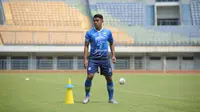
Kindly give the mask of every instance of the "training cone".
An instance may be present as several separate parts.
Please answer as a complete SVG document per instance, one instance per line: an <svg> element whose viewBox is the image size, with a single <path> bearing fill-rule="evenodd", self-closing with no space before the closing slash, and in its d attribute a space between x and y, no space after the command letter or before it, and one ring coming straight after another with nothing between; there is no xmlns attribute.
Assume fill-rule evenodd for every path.
<svg viewBox="0 0 200 112"><path fill-rule="evenodd" d="M68 84L65 86L66 90L66 98L65 103L68 104L74 104L74 100L73 95L72 88L74 88L74 87L71 83L70 77L68 80Z"/></svg>

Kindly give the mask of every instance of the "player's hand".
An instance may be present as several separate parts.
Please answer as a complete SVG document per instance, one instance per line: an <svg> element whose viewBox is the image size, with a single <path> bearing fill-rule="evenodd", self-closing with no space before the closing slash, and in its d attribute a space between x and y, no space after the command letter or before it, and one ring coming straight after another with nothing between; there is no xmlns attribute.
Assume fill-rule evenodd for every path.
<svg viewBox="0 0 200 112"><path fill-rule="evenodd" d="M112 61L115 65L116 61L116 57L114 56L112 56Z"/></svg>
<svg viewBox="0 0 200 112"><path fill-rule="evenodd" d="M88 64L88 60L84 60L84 67L87 68Z"/></svg>

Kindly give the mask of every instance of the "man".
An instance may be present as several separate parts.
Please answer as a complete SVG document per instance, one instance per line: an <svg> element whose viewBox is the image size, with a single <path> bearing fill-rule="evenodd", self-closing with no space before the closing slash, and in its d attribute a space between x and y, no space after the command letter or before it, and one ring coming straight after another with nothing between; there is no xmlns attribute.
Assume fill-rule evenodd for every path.
<svg viewBox="0 0 200 112"><path fill-rule="evenodd" d="M109 98L108 102L111 103L115 104L119 103L115 101L113 97L114 91L113 85L114 86L112 78L112 70L109 59L108 52L108 43L106 42L109 42L112 56L112 62L115 63L116 63L115 51L114 46L114 42L111 31L107 29L102 27L103 21L103 16L100 14L96 14L95 16L94 14L93 20L95 28L92 29L86 32L85 38L84 55L84 65L87 70L87 77L85 81L85 98L83 101L84 104L88 103L90 99L90 91L92 83L92 79L93 79L95 73L98 72L98 67L100 67L100 74L105 76L105 78L107 82L107 89ZM87 55L88 57L88 49L90 43L90 54L88 58ZM89 59L88 61L87 58Z"/></svg>

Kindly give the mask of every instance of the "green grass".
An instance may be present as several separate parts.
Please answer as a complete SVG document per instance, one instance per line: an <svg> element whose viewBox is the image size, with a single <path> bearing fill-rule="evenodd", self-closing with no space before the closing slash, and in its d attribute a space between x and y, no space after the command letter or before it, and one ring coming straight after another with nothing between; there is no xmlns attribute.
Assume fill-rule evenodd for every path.
<svg viewBox="0 0 200 112"><path fill-rule="evenodd" d="M151 74L145 75L124 75L120 74L114 75L115 87L115 99L120 103L116 105L107 103L108 97L106 89L106 85L104 77L99 75L96 75L93 81L93 84L91 92L91 99L89 103L85 105L81 103L84 97L84 86L85 75L75 74L71 75L55 73L49 74L6 74L0 73L0 112L96 112L152 112L200 112L200 75L195 75L191 74L185 75L155 75ZM71 78L72 83L75 87L73 90L75 104L69 105L65 104L65 99L66 91L65 86L69 77ZM124 77L127 81L125 85L119 85L117 82L120 77ZM24 80L27 77L31 79L28 81Z"/></svg>

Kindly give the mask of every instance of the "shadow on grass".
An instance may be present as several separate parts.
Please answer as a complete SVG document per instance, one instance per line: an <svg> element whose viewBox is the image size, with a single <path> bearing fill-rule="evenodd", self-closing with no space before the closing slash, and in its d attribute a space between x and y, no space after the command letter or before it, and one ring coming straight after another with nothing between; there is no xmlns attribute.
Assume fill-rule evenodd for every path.
<svg viewBox="0 0 200 112"><path fill-rule="evenodd" d="M101 101L89 101L88 104L100 104L107 103L109 102ZM65 104L65 101L61 100L63 101L58 101L48 102L51 104ZM74 103L77 104L83 104L82 100L74 100Z"/></svg>
<svg viewBox="0 0 200 112"><path fill-rule="evenodd" d="M100 104L104 103L108 103L104 101L90 101L88 103L95 104L102 103ZM75 100L74 103L81 104L83 104L83 102L78 100Z"/></svg>

